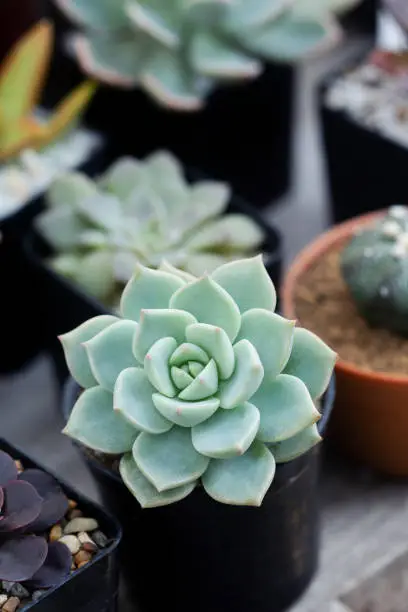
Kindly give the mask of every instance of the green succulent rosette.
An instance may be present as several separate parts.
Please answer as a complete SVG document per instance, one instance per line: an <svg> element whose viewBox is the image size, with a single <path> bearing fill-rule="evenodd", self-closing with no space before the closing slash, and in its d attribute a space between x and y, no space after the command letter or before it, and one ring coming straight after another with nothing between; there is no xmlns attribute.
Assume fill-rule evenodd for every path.
<svg viewBox="0 0 408 612"><path fill-rule="evenodd" d="M259 256L224 264L210 275L195 279L165 263L160 271L139 266L124 290L121 301L121 317L102 315L89 320L61 337L67 363L72 375L84 390L75 404L64 432L93 450L109 454L121 454L120 473L125 484L144 508L173 503L186 497L200 483L211 497L220 502L237 505L260 505L274 478L276 464L289 461L304 453L321 440L316 425L320 415L314 402L327 388L335 362L335 353L315 335L275 313L276 291Z"/></svg>

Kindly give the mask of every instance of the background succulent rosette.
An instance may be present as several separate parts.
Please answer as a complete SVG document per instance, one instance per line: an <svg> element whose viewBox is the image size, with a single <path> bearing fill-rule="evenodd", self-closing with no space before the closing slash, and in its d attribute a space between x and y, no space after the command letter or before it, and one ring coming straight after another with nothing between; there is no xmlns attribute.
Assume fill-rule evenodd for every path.
<svg viewBox="0 0 408 612"><path fill-rule="evenodd" d="M210 275L195 278L164 263L159 271L139 266L124 290L121 301L121 317L102 315L89 320L61 337L67 363L72 375L83 389L74 407L64 432L93 450L109 454L121 454L120 473L125 484L143 507L159 506L182 500L200 483L210 496L220 502L237 505L260 505L273 480L277 463L290 461L308 450L321 440L316 425L320 415L314 402L327 388L335 362L335 353L313 334L275 313L276 291L259 256L224 264Z"/></svg>

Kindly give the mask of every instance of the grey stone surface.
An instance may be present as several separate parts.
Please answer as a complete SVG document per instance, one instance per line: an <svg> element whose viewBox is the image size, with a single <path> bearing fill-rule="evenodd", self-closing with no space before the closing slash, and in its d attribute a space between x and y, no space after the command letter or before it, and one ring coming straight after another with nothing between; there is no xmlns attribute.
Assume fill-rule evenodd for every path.
<svg viewBox="0 0 408 612"><path fill-rule="evenodd" d="M383 481L347 465L326 462L322 480L322 552L319 572L312 586L302 600L293 608L292 612L348 612L340 598L377 568L385 566L408 548L407 531L408 501L408 484ZM327 204L327 193L315 102L317 80L347 55L358 53L367 45L367 41L351 40L337 53L304 66L299 71L299 94L297 102L294 148L294 182L292 192L266 214L284 231L286 243L286 262L291 261L296 252L327 226L329 219ZM50 365L43 356L26 370L14 376L0 378L0 417L1 435L25 449L46 466L73 484L91 498L98 500L97 489L87 467L70 441L60 433L63 423L58 408L58 397L52 381ZM136 612L123 602L119 612ZM380 612L392 612L386 608Z"/></svg>

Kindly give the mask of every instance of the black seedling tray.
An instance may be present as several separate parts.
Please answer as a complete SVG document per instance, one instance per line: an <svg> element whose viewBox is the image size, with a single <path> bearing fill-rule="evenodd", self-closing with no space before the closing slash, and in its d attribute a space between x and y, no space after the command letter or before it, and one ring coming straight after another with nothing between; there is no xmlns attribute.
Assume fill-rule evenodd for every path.
<svg viewBox="0 0 408 612"><path fill-rule="evenodd" d="M111 543L97 554L87 565L71 574L66 580L59 585L47 591L41 599L24 607L24 611L47 612L116 612L116 606L118 591L118 579L117 548L120 542L122 535L121 527L117 521L98 505L85 498L53 473L60 483L68 497L76 501L85 514L97 520L103 533L107 536ZM32 460L21 451L4 440L0 438L0 449L10 454L13 458L21 460L24 467L35 467L50 473L50 471Z"/></svg>

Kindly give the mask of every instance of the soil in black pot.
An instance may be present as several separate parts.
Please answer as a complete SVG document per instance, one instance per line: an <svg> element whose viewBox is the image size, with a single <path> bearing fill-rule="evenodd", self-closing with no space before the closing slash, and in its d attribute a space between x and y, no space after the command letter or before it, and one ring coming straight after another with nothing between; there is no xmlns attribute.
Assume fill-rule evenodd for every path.
<svg viewBox="0 0 408 612"><path fill-rule="evenodd" d="M304 272L297 284L294 297L296 312L303 326L314 332L338 353L341 359L348 361L362 368L374 371L408 375L408 338L404 338L384 329L372 328L359 314L341 273L340 264L340 255L345 245L341 244L333 247Z"/></svg>

